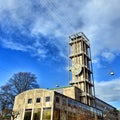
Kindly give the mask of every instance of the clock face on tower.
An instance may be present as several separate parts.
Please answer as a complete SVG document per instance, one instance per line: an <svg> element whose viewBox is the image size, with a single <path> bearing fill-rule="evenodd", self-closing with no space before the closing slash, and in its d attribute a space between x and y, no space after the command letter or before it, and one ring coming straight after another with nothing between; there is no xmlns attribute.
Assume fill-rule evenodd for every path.
<svg viewBox="0 0 120 120"><path fill-rule="evenodd" d="M72 74L75 75L79 75L82 71L82 66L79 64L74 64L72 67Z"/></svg>

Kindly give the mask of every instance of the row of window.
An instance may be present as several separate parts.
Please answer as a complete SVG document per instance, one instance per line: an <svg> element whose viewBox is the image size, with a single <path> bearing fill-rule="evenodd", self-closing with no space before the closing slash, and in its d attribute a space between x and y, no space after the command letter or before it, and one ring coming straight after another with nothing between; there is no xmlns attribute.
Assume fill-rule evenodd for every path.
<svg viewBox="0 0 120 120"><path fill-rule="evenodd" d="M81 103L73 100L71 99L65 100L67 99L62 99L61 103L62 101L62 105L64 105L68 104L68 106L74 108L72 107L78 108L82 108L82 109L90 111L94 113L98 113L97 114L102 116L102 111L99 109L97 109L93 107L91 107L87 105ZM55 101L57 102L55 103L60 103L60 99L57 95Z"/></svg>
<svg viewBox="0 0 120 120"><path fill-rule="evenodd" d="M45 97L45 102L49 102L50 100L50 96L46 96L48 97ZM27 103L29 104L33 103L33 99L31 98L29 98ZM36 98L36 103L40 103L41 102L41 98L39 97L40 98ZM60 98L58 97L56 97L56 103L59 103L60 102ZM62 103L66 104L66 99L65 101L63 98Z"/></svg>
<svg viewBox="0 0 120 120"><path fill-rule="evenodd" d="M30 119L35 120L41 120L41 114L42 116L42 120L51 120L51 107L46 107L48 108L43 108L43 113L41 112L41 108L27 109L25 109L24 120L32 120Z"/></svg>
<svg viewBox="0 0 120 120"><path fill-rule="evenodd" d="M48 97L45 97L45 102L49 102L50 100L50 96L46 96ZM29 104L33 103L33 99L31 98L29 98L27 102ZM41 102L41 98L39 97L40 98L36 98L36 103L40 103Z"/></svg>
<svg viewBox="0 0 120 120"><path fill-rule="evenodd" d="M78 120L84 120L82 119L87 120L89 120L87 119L93 118L93 114L92 114L88 112L83 111L77 112L76 113L72 111L70 111L72 112L58 109L53 109L55 110L51 111L51 107L46 107L48 108L43 108L43 112L41 109L42 108L27 109L25 109L24 119L22 120L32 120L30 119L35 120L52 120L50 119L59 120L67 120L68 117L68 120L76 120L80 119ZM52 113L53 111L53 115Z"/></svg>

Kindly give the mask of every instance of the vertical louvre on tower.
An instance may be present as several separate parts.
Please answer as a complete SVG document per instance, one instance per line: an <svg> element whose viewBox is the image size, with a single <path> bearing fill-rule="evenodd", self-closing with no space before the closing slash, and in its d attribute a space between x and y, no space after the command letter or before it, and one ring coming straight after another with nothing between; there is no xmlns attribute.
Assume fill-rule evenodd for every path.
<svg viewBox="0 0 120 120"><path fill-rule="evenodd" d="M84 103L89 105L93 105L94 95L95 91L94 90L94 83L92 69L91 57L89 41L84 34L80 32L80 33L75 34L70 36L69 39L69 84L78 87L82 92L82 93L80 97L80 101Z"/></svg>

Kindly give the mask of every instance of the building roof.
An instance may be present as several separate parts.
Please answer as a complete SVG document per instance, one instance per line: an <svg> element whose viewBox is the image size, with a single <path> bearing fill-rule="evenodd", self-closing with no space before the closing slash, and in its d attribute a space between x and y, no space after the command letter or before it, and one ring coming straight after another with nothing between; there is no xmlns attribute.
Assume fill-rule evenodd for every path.
<svg viewBox="0 0 120 120"><path fill-rule="evenodd" d="M58 87L50 89L51 90L63 89L64 88L75 87L73 86L61 86L63 87Z"/></svg>
<svg viewBox="0 0 120 120"><path fill-rule="evenodd" d="M110 107L114 109L117 109L115 107L102 100L96 97L95 96L96 100L97 100L103 103L104 104L105 104Z"/></svg>

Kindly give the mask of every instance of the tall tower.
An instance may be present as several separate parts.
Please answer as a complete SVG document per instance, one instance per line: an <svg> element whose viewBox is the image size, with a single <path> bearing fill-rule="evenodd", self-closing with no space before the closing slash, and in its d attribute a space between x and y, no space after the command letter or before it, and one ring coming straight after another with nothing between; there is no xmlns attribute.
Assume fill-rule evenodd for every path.
<svg viewBox="0 0 120 120"><path fill-rule="evenodd" d="M84 103L89 105L93 105L94 96L95 94L94 87L94 83L92 69L91 57L89 41L86 36L82 33L81 32L70 36L69 37L69 83L70 85L78 87L82 92L81 96L80 97L80 101Z"/></svg>

